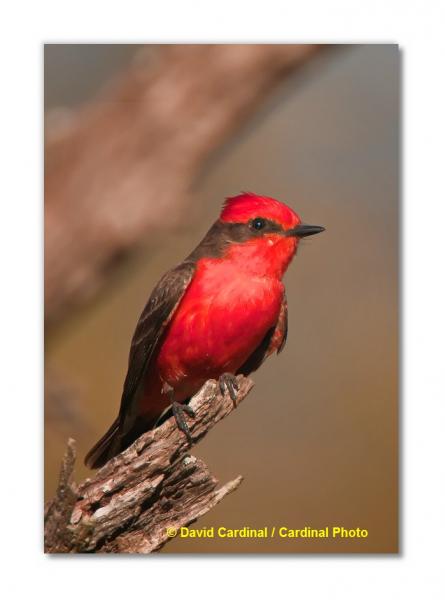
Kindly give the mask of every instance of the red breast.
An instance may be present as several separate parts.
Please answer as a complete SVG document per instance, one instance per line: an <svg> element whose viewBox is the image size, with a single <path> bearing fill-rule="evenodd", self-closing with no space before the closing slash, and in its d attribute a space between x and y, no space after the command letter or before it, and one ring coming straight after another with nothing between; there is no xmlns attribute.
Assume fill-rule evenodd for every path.
<svg viewBox="0 0 445 600"><path fill-rule="evenodd" d="M191 391L195 392L208 378L217 378L224 372L236 372L239 368L260 343L267 332L277 321L285 288L278 278L251 274L240 268L237 261L214 259L203 259L198 263L195 276L172 321L158 357L157 364L161 377L176 389L180 388L187 395Z"/></svg>

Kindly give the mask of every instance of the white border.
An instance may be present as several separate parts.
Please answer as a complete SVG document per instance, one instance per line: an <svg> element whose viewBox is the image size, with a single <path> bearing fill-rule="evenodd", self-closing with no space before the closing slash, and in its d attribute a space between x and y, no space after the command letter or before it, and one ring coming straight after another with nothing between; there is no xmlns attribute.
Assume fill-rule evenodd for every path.
<svg viewBox="0 0 445 600"><path fill-rule="evenodd" d="M444 318L444 266L442 225L445 221L444 172L444 4L440 0L406 1L375 0L324 2L261 1L187 2L95 2L79 0L71 4L59 2L9 3L2 16L2 51L1 236L2 429L1 436L2 477L0 541L3 589L20 598L40 593L46 598L152 598L156 595L197 598L218 595L271 594L275 597L326 598L393 598L409 592L429 599L443 596L444 490ZM403 240L404 266L403 470L402 555L398 557L224 557L159 557L155 559L116 557L110 560L43 556L41 550L41 485L42 375L42 159L41 155L42 67L42 42L78 42L181 41L398 42L403 50L404 76L404 183Z"/></svg>

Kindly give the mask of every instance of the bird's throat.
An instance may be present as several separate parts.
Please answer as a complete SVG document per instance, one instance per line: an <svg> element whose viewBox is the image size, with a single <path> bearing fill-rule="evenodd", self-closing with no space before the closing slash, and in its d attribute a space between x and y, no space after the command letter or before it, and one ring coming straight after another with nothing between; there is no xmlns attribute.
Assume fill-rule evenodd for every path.
<svg viewBox="0 0 445 600"><path fill-rule="evenodd" d="M281 236L270 236L240 244L231 244L222 260L232 264L236 268L250 276L257 277L265 277L276 278L281 280L289 265L296 251L298 242L295 238L285 238Z"/></svg>

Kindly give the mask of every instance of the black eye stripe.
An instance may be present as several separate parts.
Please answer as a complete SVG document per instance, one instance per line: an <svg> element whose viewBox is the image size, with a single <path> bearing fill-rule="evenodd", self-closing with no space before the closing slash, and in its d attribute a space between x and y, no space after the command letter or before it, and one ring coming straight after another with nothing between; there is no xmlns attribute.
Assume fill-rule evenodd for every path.
<svg viewBox="0 0 445 600"><path fill-rule="evenodd" d="M187 261L195 262L201 258L206 257L214 257L218 258L224 255L228 246L233 243L242 243L252 239L259 238L268 233L284 233L283 227L276 222L262 217L256 217L247 222L239 223L226 223L219 220L215 222L204 238L194 251L187 257ZM261 219L265 222L265 226L260 229L256 229L252 226L252 222L256 219Z"/></svg>

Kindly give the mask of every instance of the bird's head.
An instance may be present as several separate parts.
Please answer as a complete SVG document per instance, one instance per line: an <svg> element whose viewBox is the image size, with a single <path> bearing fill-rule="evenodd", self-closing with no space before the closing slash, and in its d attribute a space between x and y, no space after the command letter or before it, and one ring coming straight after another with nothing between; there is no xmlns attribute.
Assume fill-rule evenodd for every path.
<svg viewBox="0 0 445 600"><path fill-rule="evenodd" d="M298 214L285 204L275 199L250 193L243 193L235 197L228 198L224 205L219 218L214 227L216 237L223 237L224 258L242 262L250 272L275 275L281 277L285 271L297 249L300 239L324 231L324 227L303 224Z"/></svg>

